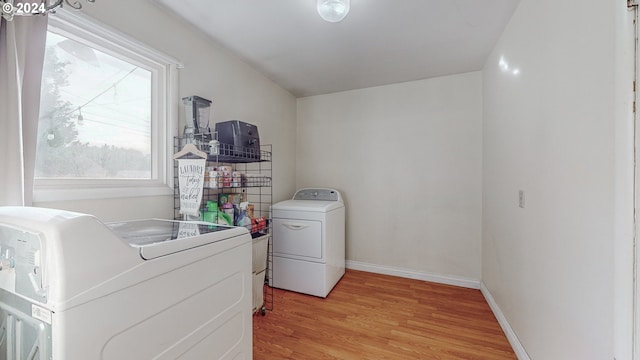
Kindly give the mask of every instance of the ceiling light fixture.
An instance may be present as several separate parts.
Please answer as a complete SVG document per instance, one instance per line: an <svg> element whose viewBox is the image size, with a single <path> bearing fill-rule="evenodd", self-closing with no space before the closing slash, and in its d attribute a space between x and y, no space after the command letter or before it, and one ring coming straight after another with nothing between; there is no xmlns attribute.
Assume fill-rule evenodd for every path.
<svg viewBox="0 0 640 360"><path fill-rule="evenodd" d="M350 9L350 0L317 0L317 10L320 16L326 21L334 23L342 21L348 13Z"/></svg>

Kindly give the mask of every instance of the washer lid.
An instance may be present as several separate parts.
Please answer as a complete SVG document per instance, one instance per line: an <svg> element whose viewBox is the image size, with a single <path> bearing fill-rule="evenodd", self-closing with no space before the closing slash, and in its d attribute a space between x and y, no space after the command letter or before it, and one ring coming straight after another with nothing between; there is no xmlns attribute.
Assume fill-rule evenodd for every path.
<svg viewBox="0 0 640 360"><path fill-rule="evenodd" d="M229 239L233 237L248 234L247 228L241 227L229 227L203 222L189 222L153 219L146 219L106 224L112 231L131 246L139 249L140 255L144 260L148 260L190 249L212 243Z"/></svg>
<svg viewBox="0 0 640 360"><path fill-rule="evenodd" d="M287 200L275 204L272 208L275 211L281 210L294 211L319 212L328 212L345 206L341 201L333 201L311 200Z"/></svg>

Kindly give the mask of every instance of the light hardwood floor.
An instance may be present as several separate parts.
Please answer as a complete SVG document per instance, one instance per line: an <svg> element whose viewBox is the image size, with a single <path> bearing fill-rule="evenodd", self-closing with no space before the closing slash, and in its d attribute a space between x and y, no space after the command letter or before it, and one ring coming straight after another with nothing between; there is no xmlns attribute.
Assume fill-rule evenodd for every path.
<svg viewBox="0 0 640 360"><path fill-rule="evenodd" d="M350 270L346 274L326 299L275 289L273 311L268 311L266 316L254 316L253 323L254 360L282 359L310 360L317 359L391 359L395 360L412 359L517 359L506 338L480 291L402 278Z"/></svg>

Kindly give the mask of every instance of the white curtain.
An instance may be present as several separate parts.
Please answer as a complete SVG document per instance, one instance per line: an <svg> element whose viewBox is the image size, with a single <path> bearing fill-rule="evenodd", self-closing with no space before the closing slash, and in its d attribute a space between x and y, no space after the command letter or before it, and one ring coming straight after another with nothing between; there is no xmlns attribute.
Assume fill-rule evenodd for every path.
<svg viewBox="0 0 640 360"><path fill-rule="evenodd" d="M0 18L0 206L9 205L21 205L28 206L32 204L34 171L39 110L41 79L45 47L47 24L47 16L14 16L12 20Z"/></svg>

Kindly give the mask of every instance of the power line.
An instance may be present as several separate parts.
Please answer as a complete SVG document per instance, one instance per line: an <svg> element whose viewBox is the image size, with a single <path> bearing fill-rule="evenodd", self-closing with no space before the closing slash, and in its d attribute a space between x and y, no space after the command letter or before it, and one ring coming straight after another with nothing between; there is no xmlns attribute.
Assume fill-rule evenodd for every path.
<svg viewBox="0 0 640 360"><path fill-rule="evenodd" d="M102 121L93 119L85 119L82 121L97 124L99 124L103 126L108 126L119 129L120 131L125 132L134 132L141 135L146 136L151 136L151 130L147 128L147 129L127 127L125 127ZM86 134L88 133L83 131L82 134Z"/></svg>
<svg viewBox="0 0 640 360"><path fill-rule="evenodd" d="M83 107L86 106L113 88L118 84L123 81L139 67L135 66L133 69L128 72L128 73L101 92L83 104L63 115L64 116L66 116L78 111Z"/></svg>

